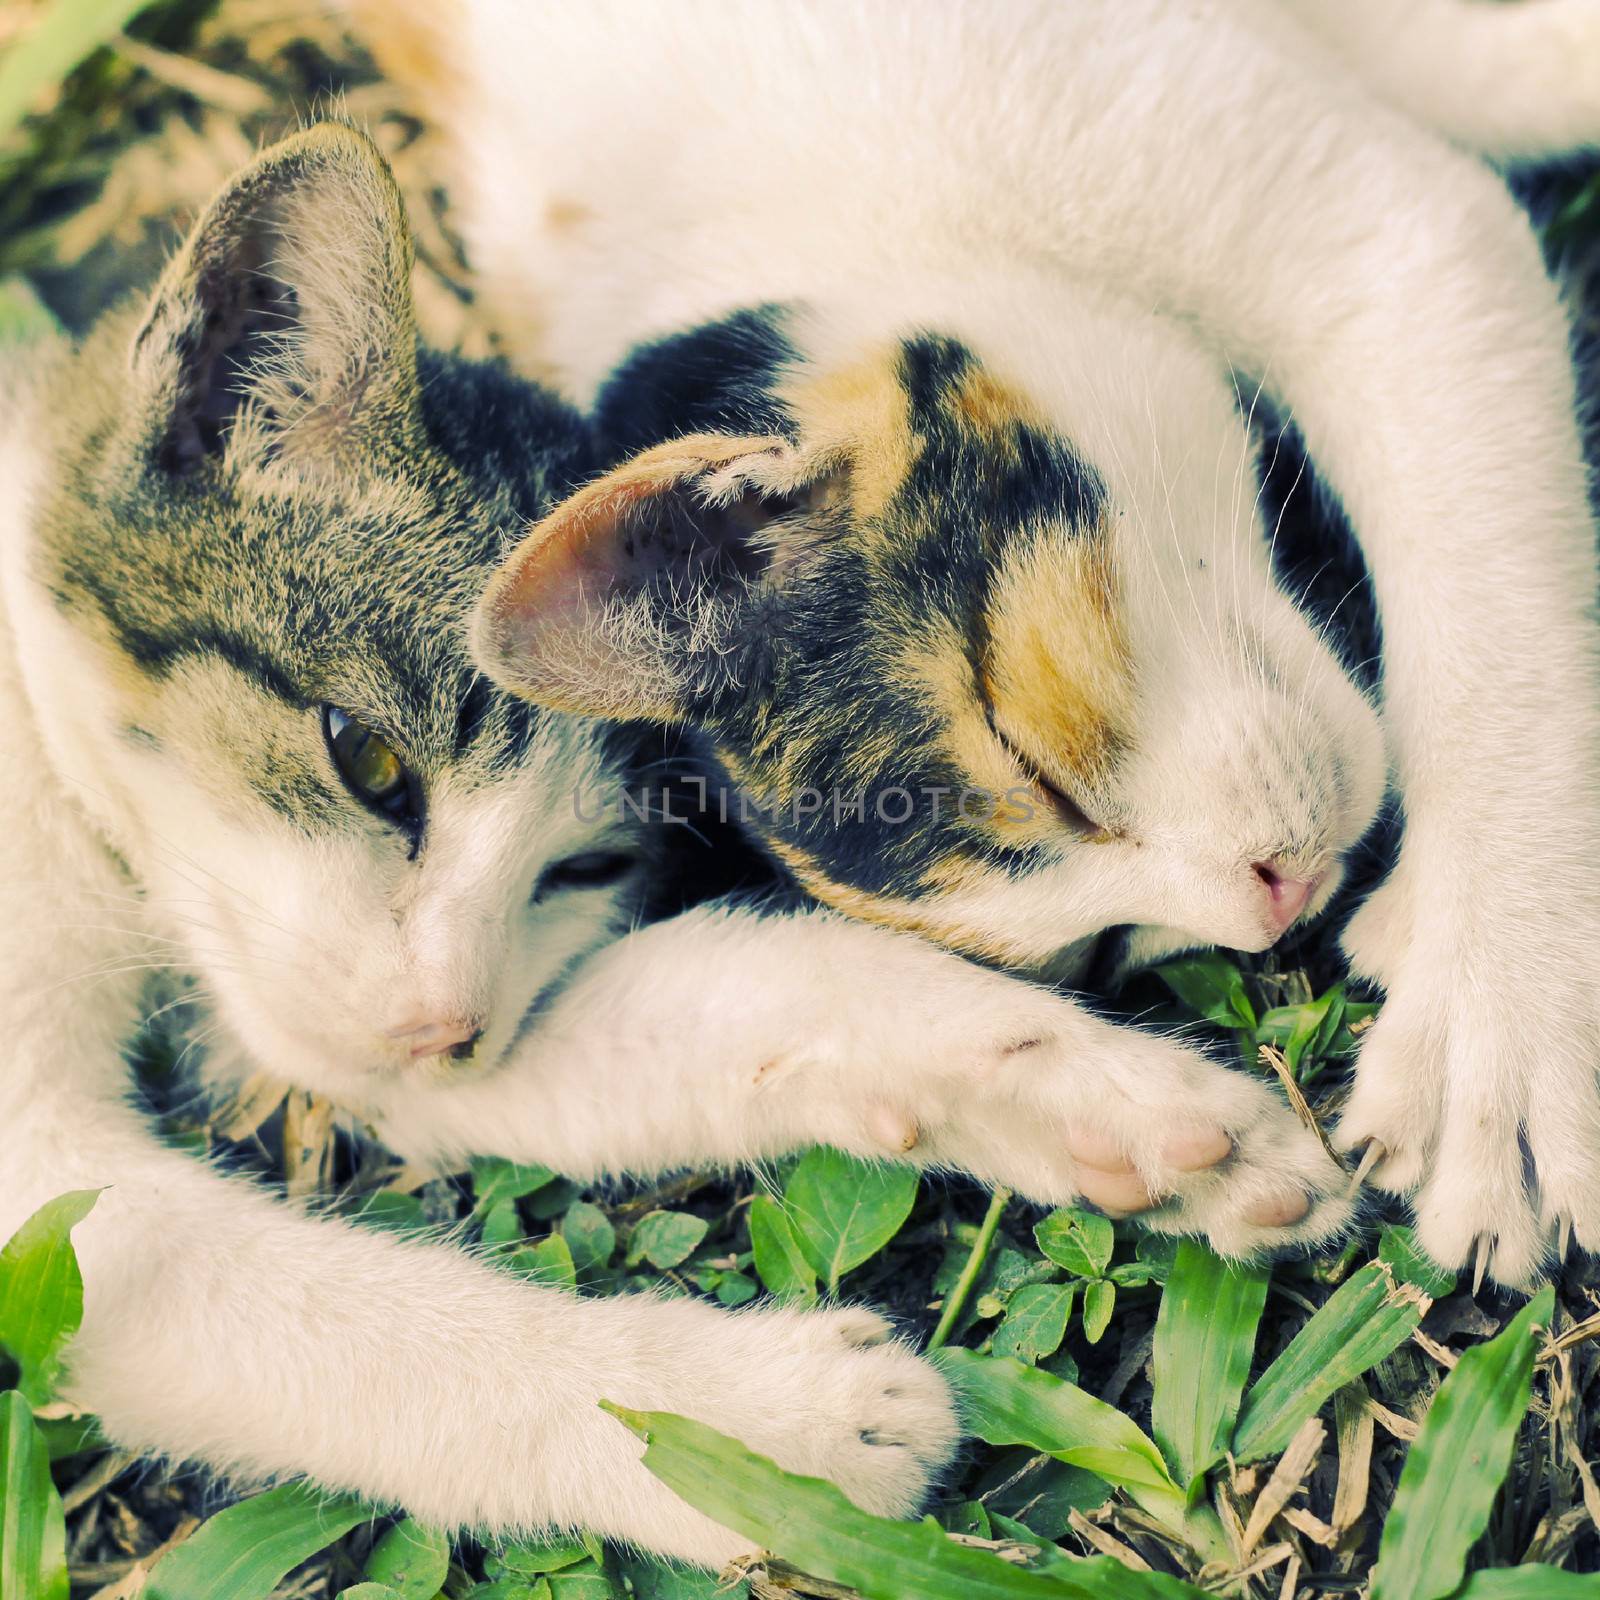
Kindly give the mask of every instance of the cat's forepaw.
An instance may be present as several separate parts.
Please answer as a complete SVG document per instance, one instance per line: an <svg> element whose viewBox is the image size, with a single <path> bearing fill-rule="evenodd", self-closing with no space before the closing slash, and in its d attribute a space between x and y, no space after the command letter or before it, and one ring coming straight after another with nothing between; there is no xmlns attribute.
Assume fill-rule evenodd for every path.
<svg viewBox="0 0 1600 1600"><path fill-rule="evenodd" d="M1533 937L1452 941L1414 936L1415 921L1401 882L1382 887L1353 922L1345 942L1354 970L1386 987L1388 999L1358 1058L1354 1088L1337 1130L1341 1147L1367 1155L1372 1185L1411 1199L1420 1243L1441 1266L1527 1288L1574 1239L1585 1249L1600 1250L1600 1001L1595 990L1600 954L1583 928L1547 944Z"/></svg>
<svg viewBox="0 0 1600 1600"><path fill-rule="evenodd" d="M1221 1254L1239 1256L1322 1243L1338 1235L1353 1215L1349 1176L1274 1089L1246 1072L1231 1070L1164 1038L1096 1023L1091 1048L1077 1019L1058 1035L1045 1026L973 1051L960 1071L944 1077L938 1094L873 1108L867 1128L886 1154L915 1151L925 1161L966 1171L1044 1204L1084 1201L1157 1230L1203 1237Z"/></svg>
<svg viewBox="0 0 1600 1600"><path fill-rule="evenodd" d="M917 1511L953 1453L960 1433L948 1385L938 1371L896 1340L887 1320L862 1308L797 1310L766 1306L721 1319L713 1347L702 1346L698 1358L709 1371L733 1379L737 1393L723 1391L684 1408L792 1472L824 1478L838 1486L859 1507L880 1516L905 1517ZM691 1556L715 1566L750 1551L750 1540L707 1526L706 1543Z"/></svg>

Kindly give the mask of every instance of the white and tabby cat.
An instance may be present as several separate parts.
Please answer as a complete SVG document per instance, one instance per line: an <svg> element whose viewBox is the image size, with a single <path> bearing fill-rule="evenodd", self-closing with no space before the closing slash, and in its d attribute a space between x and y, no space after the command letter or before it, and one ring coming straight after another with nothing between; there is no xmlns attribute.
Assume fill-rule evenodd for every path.
<svg viewBox="0 0 1600 1600"><path fill-rule="evenodd" d="M1600 759L1595 548L1562 311L1527 223L1482 157L1543 154L1600 135L1600 7L1591 0L1300 3L1128 0L536 6L457 0L439 7L373 5L374 35L459 145L466 228L484 283L521 358L587 399L624 357L619 437L641 452L552 518L492 590L480 646L501 681L566 709L672 718L699 727L734 780L789 809L762 837L816 896L855 914L1028 966L1116 921L1152 925L1150 944L1203 940L1257 949L1325 902L1380 793L1384 768L1372 715L1271 579L1231 375L1244 370L1293 415L1368 555L1384 631L1383 730L1407 829L1398 866L1349 927L1352 965L1388 990L1339 1130L1347 1146L1379 1141L1377 1182L1414 1198L1422 1240L1446 1264L1487 1257L1503 1282L1526 1283L1567 1229L1600 1248ZM811 790L950 789L1035 785L1034 816L938 817L926 796L910 825L855 832L787 803Z"/></svg>
<svg viewBox="0 0 1600 1600"><path fill-rule="evenodd" d="M817 1140L959 1165L1052 1200L1101 1182L1107 1200L1147 1199L1137 1175L1094 1166L1136 1144L1171 1226L1206 1230L1227 1249L1280 1241L1306 1203L1284 1172L1328 1173L1313 1140L1262 1086L1149 1037L1140 1073L1121 1075L1131 1040L1053 995L903 935L819 913L763 919L706 909L617 938L637 916L661 840L627 811L574 803L628 779L636 734L531 709L486 685L466 653L467 614L515 530L589 469L584 430L564 405L499 371L418 351L408 289L409 246L394 184L374 148L351 130L323 126L267 151L215 199L149 302L112 313L80 344L35 346L7 361L0 530L0 758L15 798L0 844L0 1237L61 1189L105 1187L75 1238L85 1274L85 1321L68 1354L67 1390L122 1446L250 1475L303 1474L445 1524L497 1531L580 1524L674 1556L719 1563L742 1543L677 1501L638 1465L639 1442L596 1408L599 1398L702 1416L794 1469L826 1475L882 1513L913 1509L957 1431L943 1383L865 1310L726 1312L692 1300L578 1299L500 1274L463 1254L311 1215L164 1145L133 1102L122 1052L138 1029L147 972L189 974L209 1014L211 1077L259 1070L330 1095L415 1160L499 1152L581 1176L773 1155ZM1336 1229L1346 1209L1330 1197L1307 1226Z"/></svg>

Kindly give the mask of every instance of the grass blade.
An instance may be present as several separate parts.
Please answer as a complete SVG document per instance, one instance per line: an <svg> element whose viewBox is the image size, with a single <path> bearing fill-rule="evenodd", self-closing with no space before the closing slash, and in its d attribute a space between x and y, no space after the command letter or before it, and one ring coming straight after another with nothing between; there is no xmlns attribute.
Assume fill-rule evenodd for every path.
<svg viewBox="0 0 1600 1600"><path fill-rule="evenodd" d="M218 1513L153 1568L141 1600L266 1600L288 1572L373 1515L373 1509L353 1497L333 1495L298 1482L264 1492Z"/></svg>
<svg viewBox="0 0 1600 1600"><path fill-rule="evenodd" d="M635 1412L603 1402L605 1409L647 1442L644 1464L659 1479L694 1507L812 1574L852 1587L870 1600L1160 1600L1197 1600L1201 1592L1173 1579L1134 1572L1104 1557L1045 1574L1020 1568L984 1550L954 1543L932 1520L916 1523L879 1518L859 1510L832 1483L784 1472L772 1462L701 1423L668 1414Z"/></svg>
<svg viewBox="0 0 1600 1600"><path fill-rule="evenodd" d="M967 1425L978 1436L993 1444L1022 1444L1088 1470L1117 1487L1149 1488L1182 1495L1157 1447L1130 1418L1075 1385L1010 1358L983 1357L964 1349L945 1349L933 1359L956 1388Z"/></svg>
<svg viewBox="0 0 1600 1600"><path fill-rule="evenodd" d="M1600 1575L1581 1574L1540 1564L1528 1564L1517 1567L1489 1570L1475 1574L1459 1592L1455 1600L1593 1600L1600 1595Z"/></svg>
<svg viewBox="0 0 1600 1600"><path fill-rule="evenodd" d="M1183 1239L1163 1291L1154 1338L1152 1432L1181 1487L1190 1490L1225 1453L1249 1371L1270 1276L1269 1268L1226 1263L1201 1242Z"/></svg>
<svg viewBox="0 0 1600 1600"><path fill-rule="evenodd" d="M1382 1537L1371 1600L1436 1600L1453 1592L1461 1582L1469 1549L1484 1529L1496 1494L1509 1466L1518 1428L1529 1404L1539 1329L1550 1327L1555 1291L1546 1285L1496 1338L1464 1351L1441 1386L1408 1453Z"/></svg>
<svg viewBox="0 0 1600 1600"><path fill-rule="evenodd" d="M794 1231L781 1206L768 1195L755 1195L748 1210L748 1227L755 1267L764 1287L775 1296L809 1302L817 1298L816 1274L803 1255Z"/></svg>
<svg viewBox="0 0 1600 1600"><path fill-rule="evenodd" d="M897 1233L911 1211L919 1181L916 1169L900 1165L865 1163L830 1147L817 1147L804 1154L785 1186L785 1210L800 1250L831 1292L844 1274L870 1258Z"/></svg>
<svg viewBox="0 0 1600 1600"><path fill-rule="evenodd" d="M445 1534L411 1519L405 1519L391 1528L377 1541L366 1563L364 1577L375 1584L387 1587L396 1593L396 1600L433 1600L448 1576L450 1544Z"/></svg>
<svg viewBox="0 0 1600 1600"><path fill-rule="evenodd" d="M0 1395L0 1600L68 1600L65 1521L61 1502L50 1477L48 1449L34 1422L30 1405L20 1392L13 1390Z"/></svg>
<svg viewBox="0 0 1600 1600"><path fill-rule="evenodd" d="M61 1352L81 1323L84 1287L70 1237L72 1229L91 1211L99 1195L98 1189L67 1192L44 1205L28 1219L0 1252L0 1343L21 1368L17 1386L32 1404L41 1405L51 1398L59 1372Z"/></svg>
<svg viewBox="0 0 1600 1600"><path fill-rule="evenodd" d="M1242 1464L1280 1454L1306 1419L1318 1412L1337 1390L1374 1366L1408 1339L1432 1303L1419 1287L1397 1280L1385 1263L1371 1262L1347 1279L1307 1322L1246 1395L1234 1433L1232 1452Z"/></svg>

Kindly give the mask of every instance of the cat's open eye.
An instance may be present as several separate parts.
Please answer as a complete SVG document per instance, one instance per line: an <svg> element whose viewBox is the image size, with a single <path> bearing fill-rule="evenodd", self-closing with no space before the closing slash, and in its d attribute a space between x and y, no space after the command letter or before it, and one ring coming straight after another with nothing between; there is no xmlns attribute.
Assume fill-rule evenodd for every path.
<svg viewBox="0 0 1600 1600"><path fill-rule="evenodd" d="M633 854L617 851L596 850L579 853L553 862L542 873L536 885L535 898L554 892L607 887L619 881L639 864L639 858Z"/></svg>
<svg viewBox="0 0 1600 1600"><path fill-rule="evenodd" d="M330 755L342 779L355 797L370 808L406 827L416 827L419 816L419 784L383 736L335 706L323 707L324 732Z"/></svg>

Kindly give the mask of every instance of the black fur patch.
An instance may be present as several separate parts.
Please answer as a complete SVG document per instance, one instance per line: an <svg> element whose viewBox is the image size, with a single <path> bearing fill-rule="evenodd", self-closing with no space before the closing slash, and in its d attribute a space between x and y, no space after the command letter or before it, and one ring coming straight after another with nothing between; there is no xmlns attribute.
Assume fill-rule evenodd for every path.
<svg viewBox="0 0 1600 1600"><path fill-rule="evenodd" d="M778 377L796 353L783 329L787 314L782 306L770 305L738 311L724 319L636 347L603 385L596 400L595 422L614 459L622 459L663 440L695 432L776 434L794 438L793 422L772 397Z"/></svg>
<svg viewBox="0 0 1600 1600"><path fill-rule="evenodd" d="M1102 515L1106 494L1097 476L1066 444L998 400L980 414L964 404L964 385L987 380L974 354L958 341L930 333L904 340L894 370L915 448L910 469L871 528L852 528L818 541L798 578L756 596L746 612L736 652L692 704L692 717L731 766L712 761L714 778L730 796L729 814L765 843L824 877L869 893L913 900L929 892L928 865L959 856L1014 870L1029 864L1033 853L1002 847L980 817L957 810L966 775L945 752L940 717L919 684L885 669L924 646L934 630L963 640L976 701L991 577L1011 540L1034 537L1042 524L1091 529ZM784 311L769 305L655 343L634 352L602 390L598 418L608 456L621 458L685 432L759 432L797 438L797 427L775 396L795 354L783 332Z"/></svg>

